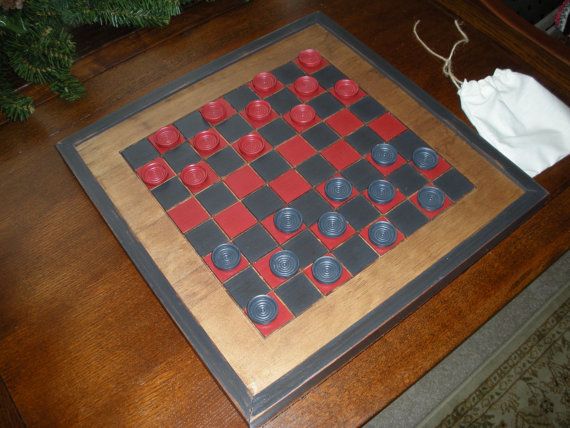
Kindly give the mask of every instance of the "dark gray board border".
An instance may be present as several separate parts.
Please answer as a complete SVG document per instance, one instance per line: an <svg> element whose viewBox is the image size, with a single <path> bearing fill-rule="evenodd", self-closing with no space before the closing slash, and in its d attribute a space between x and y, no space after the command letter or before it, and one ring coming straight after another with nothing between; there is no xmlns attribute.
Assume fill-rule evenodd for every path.
<svg viewBox="0 0 570 428"><path fill-rule="evenodd" d="M57 148L113 232L153 291L233 402L253 427L263 423L389 330L444 287L516 227L545 201L548 193L523 172L431 97L379 56L321 12L316 12L279 29L171 82L131 103L58 143ZM188 311L142 245L132 233L78 154L76 147L83 142L182 89L257 51L313 24L319 24L340 39L403 89L488 159L526 193L503 211L489 224L457 247L404 287L393 296L294 369L255 396L251 396L246 387L195 319Z"/></svg>

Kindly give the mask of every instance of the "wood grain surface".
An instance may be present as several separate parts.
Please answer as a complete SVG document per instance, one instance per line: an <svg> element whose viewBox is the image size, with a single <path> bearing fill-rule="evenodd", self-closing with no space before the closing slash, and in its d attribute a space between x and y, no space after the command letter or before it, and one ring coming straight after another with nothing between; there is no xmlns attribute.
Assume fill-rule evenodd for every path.
<svg viewBox="0 0 570 428"><path fill-rule="evenodd" d="M117 53L112 44L97 52L98 73L86 74L87 98L71 105L57 99L46 100L27 124L5 124L0 127L0 178L4 196L0 209L0 374L24 422L30 425L165 425L238 426L246 424L162 308L54 148L56 142L153 89L303 15L320 9L356 36L461 118L455 87L441 75L441 66L418 45L410 32L415 19L422 19L422 37L439 52L450 48L457 37L452 16L433 3L411 0L395 7L391 1L311 1L254 1L172 35L167 29L149 31L147 48L137 55L130 55L125 44ZM361 424L382 409L456 347L568 249L570 240L570 191L567 186L570 163L567 158L537 178L553 195L541 210L450 285L393 330L274 419L269 426L320 426ZM459 77L482 78L500 67L526 72L553 89L563 100L566 96L545 73L532 65L535 58L514 55L467 23L465 28L472 42L456 51L455 70ZM189 18L186 14L174 20L174 25Z"/></svg>

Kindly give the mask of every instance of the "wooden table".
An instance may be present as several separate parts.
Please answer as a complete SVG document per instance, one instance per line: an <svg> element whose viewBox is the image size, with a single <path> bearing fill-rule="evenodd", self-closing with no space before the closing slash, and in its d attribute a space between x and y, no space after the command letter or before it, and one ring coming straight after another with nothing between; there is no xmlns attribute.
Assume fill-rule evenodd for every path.
<svg viewBox="0 0 570 428"><path fill-rule="evenodd" d="M157 87L299 17L319 9L338 22L464 120L454 86L441 74L441 65L414 40L411 29L416 19L421 19L420 34L435 49L446 53L457 38L452 15L435 3L411 0L396 7L389 1L284 2L269 0L245 4L229 1L201 5L174 19L170 27L133 32L79 59L74 71L86 84L88 95L78 103L68 104L40 90L26 89L39 99L37 113L25 124L3 124L0 129L0 175L3 197L0 214L0 423L39 425L241 425L245 423L158 302L54 148L56 142ZM269 426L358 425L371 418L440 361L567 250L570 242L569 159L565 159L536 178L552 194L544 207L495 248L411 316L273 420ZM517 57L466 23L471 42L458 50L453 70L460 78L479 79L501 66L532 74L568 103L570 92L542 62L533 66L534 56ZM466 18L482 11L466 4Z"/></svg>

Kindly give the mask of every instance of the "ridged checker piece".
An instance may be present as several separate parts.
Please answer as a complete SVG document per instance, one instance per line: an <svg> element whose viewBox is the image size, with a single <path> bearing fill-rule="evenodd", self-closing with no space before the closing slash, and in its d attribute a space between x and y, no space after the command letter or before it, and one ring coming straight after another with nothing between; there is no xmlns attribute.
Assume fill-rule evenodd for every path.
<svg viewBox="0 0 570 428"><path fill-rule="evenodd" d="M276 77L272 73L266 72L261 72L254 76L252 83L255 89L262 92L268 92L272 90L276 86L277 82Z"/></svg>
<svg viewBox="0 0 570 428"><path fill-rule="evenodd" d="M423 187L418 193L418 201L421 207L428 211L436 211L442 207L445 200L445 196L442 190L438 188L434 187Z"/></svg>
<svg viewBox="0 0 570 428"><path fill-rule="evenodd" d="M248 302L247 309L247 314L254 323L264 325L270 324L277 316L278 312L278 306L274 299L266 295L259 295L254 297Z"/></svg>
<svg viewBox="0 0 570 428"><path fill-rule="evenodd" d="M428 170L433 169L437 165L439 161L439 157L436 152L432 149L427 147L420 147L413 151L412 157L414 164L419 168L423 170Z"/></svg>
<svg viewBox="0 0 570 428"><path fill-rule="evenodd" d="M282 278L288 278L294 275L298 271L300 263L298 256L293 252L289 250L282 250L272 255L269 262L270 266L271 272L275 275Z"/></svg>
<svg viewBox="0 0 570 428"><path fill-rule="evenodd" d="M352 193L352 185L347 179L340 177L336 177L327 181L325 188L325 193L330 200L339 201L343 201L349 198Z"/></svg>
<svg viewBox="0 0 570 428"><path fill-rule="evenodd" d="M379 247L387 247L395 243L397 237L397 233L395 227L390 223L386 221L378 221L370 227L368 232L370 241L375 245Z"/></svg>
<svg viewBox="0 0 570 428"><path fill-rule="evenodd" d="M384 166L389 166L395 163L397 159L397 151L395 147L387 143L381 143L373 146L371 154L373 160L378 164Z"/></svg>
<svg viewBox="0 0 570 428"><path fill-rule="evenodd" d="M235 245L228 243L217 246L212 253L212 261L215 267L222 270L229 270L233 269L239 265L241 259L241 255L239 249Z"/></svg>
<svg viewBox="0 0 570 428"><path fill-rule="evenodd" d="M340 264L334 257L328 256L322 256L315 261L312 266L312 273L315 279L321 283L326 284L332 284L339 280L342 274L342 268Z"/></svg>
<svg viewBox="0 0 570 428"><path fill-rule="evenodd" d="M393 185L389 181L385 180L378 179L371 182L368 188L368 194L371 200L375 202L380 204L384 204L388 203L394 199L395 193L395 189Z"/></svg>
<svg viewBox="0 0 570 428"><path fill-rule="evenodd" d="M319 231L325 236L333 238L341 236L345 232L347 227L347 223L343 215L337 212L328 212L323 214L319 217L318 224Z"/></svg>
<svg viewBox="0 0 570 428"><path fill-rule="evenodd" d="M274 223L276 228L280 231L284 233L292 233L296 231L301 227L303 219L300 211L295 208L291 207L285 207L276 212L274 219Z"/></svg>
<svg viewBox="0 0 570 428"><path fill-rule="evenodd" d="M155 133L156 144L163 148L169 148L175 146L178 142L180 138L180 134L178 130L173 126L169 125L161 128Z"/></svg>
<svg viewBox="0 0 570 428"><path fill-rule="evenodd" d="M141 170L140 174L142 179L146 184L150 186L154 186L162 183L166 180L168 176L168 172L164 165L157 161L153 161L145 165Z"/></svg>
<svg viewBox="0 0 570 428"><path fill-rule="evenodd" d="M307 49L302 51L298 55L298 59L300 63L304 66L309 68L313 68L318 66L322 63L322 58L320 54L317 50L313 49Z"/></svg>

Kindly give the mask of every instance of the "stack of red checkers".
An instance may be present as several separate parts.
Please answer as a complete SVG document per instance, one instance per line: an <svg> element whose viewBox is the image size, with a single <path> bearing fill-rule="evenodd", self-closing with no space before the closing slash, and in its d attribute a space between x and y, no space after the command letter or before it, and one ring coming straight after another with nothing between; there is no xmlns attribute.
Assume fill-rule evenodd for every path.
<svg viewBox="0 0 570 428"><path fill-rule="evenodd" d="M240 139L238 145L239 143L239 149L244 155L251 156L256 156L264 150L264 142L261 137L255 134L247 134Z"/></svg>
<svg viewBox="0 0 570 428"><path fill-rule="evenodd" d="M214 150L218 146L220 141L218 135L212 130L206 130L198 133L194 136L193 140L193 144L196 149L200 151L204 151L205 152Z"/></svg>
<svg viewBox="0 0 570 428"><path fill-rule="evenodd" d="M335 93L341 98L345 99L349 99L357 95L359 91L359 87L357 83L352 80L348 79L343 79L338 81L337 81L334 87Z"/></svg>
<svg viewBox="0 0 570 428"><path fill-rule="evenodd" d="M169 125L159 129L154 135L155 140L157 145L165 149L170 148L174 146L178 143L180 138L180 134L178 130L174 127Z"/></svg>
<svg viewBox="0 0 570 428"><path fill-rule="evenodd" d="M295 80L294 85L295 90L300 94L304 96L309 96L313 94L318 90L319 86L318 82L314 77L308 76L301 76Z"/></svg>
<svg viewBox="0 0 570 428"><path fill-rule="evenodd" d="M225 108L223 103L221 100L217 100L208 103L203 106L200 111L203 118L207 121L211 123L217 123L221 121L225 118L226 114Z"/></svg>
<svg viewBox="0 0 570 428"><path fill-rule="evenodd" d="M311 123L316 118L316 113L314 109L310 106L306 104L301 104L294 107L290 112L290 119L299 125L307 125Z"/></svg>
<svg viewBox="0 0 570 428"><path fill-rule="evenodd" d="M165 166L161 163L157 161L153 161L145 165L140 171L140 175L144 183L150 186L155 186L160 184L164 182L168 176L168 172Z"/></svg>
<svg viewBox="0 0 570 428"><path fill-rule="evenodd" d="M322 58L320 54L317 50L313 49L307 49L302 51L298 55L298 59L301 64L306 67L310 68L314 68L319 66L322 62Z"/></svg>
<svg viewBox="0 0 570 428"><path fill-rule="evenodd" d="M206 181L207 177L207 172L202 166L195 164L190 164L183 168L180 175L182 182L186 185L190 187L194 187L198 186L202 184Z"/></svg>
<svg viewBox="0 0 570 428"><path fill-rule="evenodd" d="M247 116L251 119L257 121L262 121L268 118L271 114L271 108L270 104L266 101L262 100L253 100L247 104L245 111Z"/></svg>
<svg viewBox="0 0 570 428"><path fill-rule="evenodd" d="M275 87L277 83L277 79L272 73L266 72L261 72L254 76L252 83L255 89L261 92L269 92Z"/></svg>

